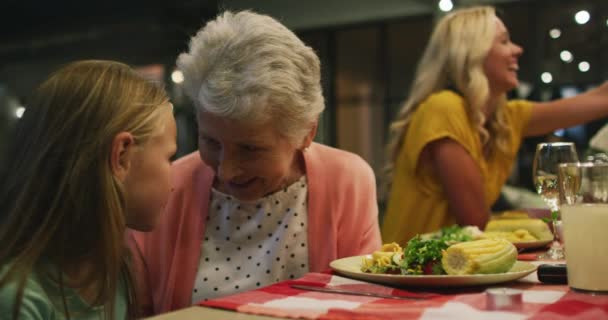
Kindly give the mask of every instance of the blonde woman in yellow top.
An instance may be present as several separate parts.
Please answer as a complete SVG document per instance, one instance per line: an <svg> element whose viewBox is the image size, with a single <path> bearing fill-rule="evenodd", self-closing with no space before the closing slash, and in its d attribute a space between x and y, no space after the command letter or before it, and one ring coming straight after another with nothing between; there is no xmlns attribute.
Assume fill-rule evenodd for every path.
<svg viewBox="0 0 608 320"><path fill-rule="evenodd" d="M518 59L524 50L511 41L507 29L492 7L483 6L457 10L438 21L420 62L409 96L391 127L392 138L388 148L389 156L388 168L392 182L382 229L383 241L404 243L416 234L429 232L454 223L484 227L489 217L491 204L495 201L510 172L522 140L526 136L547 134L559 128L569 127L608 115L608 83L575 97L548 102L506 101L506 93L518 86Z"/></svg>

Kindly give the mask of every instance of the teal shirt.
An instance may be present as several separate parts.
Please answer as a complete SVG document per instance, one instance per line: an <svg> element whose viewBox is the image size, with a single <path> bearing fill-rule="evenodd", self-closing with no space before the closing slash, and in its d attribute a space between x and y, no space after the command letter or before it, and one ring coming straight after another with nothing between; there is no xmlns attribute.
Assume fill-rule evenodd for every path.
<svg viewBox="0 0 608 320"><path fill-rule="evenodd" d="M34 272L26 281L23 293L23 297L18 315L18 320L28 320L32 319L49 320L60 320L67 319L63 311L63 304L59 291L59 287L47 280L39 278ZM104 309L103 306L93 307L89 305L72 289L63 287L71 319L77 319L92 320L105 319ZM12 319L15 298L17 291L17 286L15 282L10 282L0 288L0 319ZM114 319L125 319L127 314L127 307L126 288L121 280L116 297L114 315ZM8 270L5 264L0 270L0 277Z"/></svg>

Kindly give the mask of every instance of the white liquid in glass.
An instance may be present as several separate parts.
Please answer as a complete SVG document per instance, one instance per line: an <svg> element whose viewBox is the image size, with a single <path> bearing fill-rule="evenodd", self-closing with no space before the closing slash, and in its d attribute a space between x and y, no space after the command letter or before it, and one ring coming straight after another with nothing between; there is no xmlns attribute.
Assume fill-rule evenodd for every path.
<svg viewBox="0 0 608 320"><path fill-rule="evenodd" d="M566 256L569 286L578 289L597 291L608 291L608 204L583 204L569 205L563 204L561 208Z"/></svg>

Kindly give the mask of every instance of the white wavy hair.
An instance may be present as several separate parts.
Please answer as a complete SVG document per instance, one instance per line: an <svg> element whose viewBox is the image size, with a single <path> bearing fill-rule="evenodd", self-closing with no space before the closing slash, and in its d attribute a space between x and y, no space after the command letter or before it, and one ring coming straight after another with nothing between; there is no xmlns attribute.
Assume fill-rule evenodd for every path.
<svg viewBox="0 0 608 320"><path fill-rule="evenodd" d="M191 39L188 51L179 55L176 66L184 73L184 86L187 94L194 102L198 113L203 112L230 119L257 125L272 124L282 134L296 144L300 143L317 121L325 106L320 81L320 62L313 49L307 46L292 32L276 20L268 16L248 11L234 12L226 11L208 23Z"/></svg>

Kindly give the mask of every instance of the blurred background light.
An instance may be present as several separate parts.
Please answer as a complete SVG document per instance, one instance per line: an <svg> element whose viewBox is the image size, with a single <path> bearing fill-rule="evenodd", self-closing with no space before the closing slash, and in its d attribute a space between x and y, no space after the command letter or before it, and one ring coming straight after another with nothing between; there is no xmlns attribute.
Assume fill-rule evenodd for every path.
<svg viewBox="0 0 608 320"><path fill-rule="evenodd" d="M556 39L560 37L561 35L561 30L557 28L554 28L549 31L549 34L552 39Z"/></svg>
<svg viewBox="0 0 608 320"><path fill-rule="evenodd" d="M25 111L25 108L21 106L15 109L15 115L17 118L21 118L23 115Z"/></svg>
<svg viewBox="0 0 608 320"><path fill-rule="evenodd" d="M585 24L590 20L590 16L589 12L585 10L581 10L576 13L574 17L576 22L579 24Z"/></svg>
<svg viewBox="0 0 608 320"><path fill-rule="evenodd" d="M585 72L589 71L590 67L590 64L586 61L581 61L578 65L578 67L581 72Z"/></svg>
<svg viewBox="0 0 608 320"><path fill-rule="evenodd" d="M438 5L440 10L444 12L448 12L452 10L453 8L453 4L451 0L440 0Z"/></svg>
<svg viewBox="0 0 608 320"><path fill-rule="evenodd" d="M547 84L552 82L553 78L551 73L549 72L543 72L541 75L541 80L542 82Z"/></svg>
<svg viewBox="0 0 608 320"><path fill-rule="evenodd" d="M571 52L567 50L564 50L560 52L560 59L565 62L569 63L573 61L573 56Z"/></svg>
<svg viewBox="0 0 608 320"><path fill-rule="evenodd" d="M171 77L172 81L177 84L181 83L184 81L184 77L182 72L180 70L176 70L172 72Z"/></svg>

